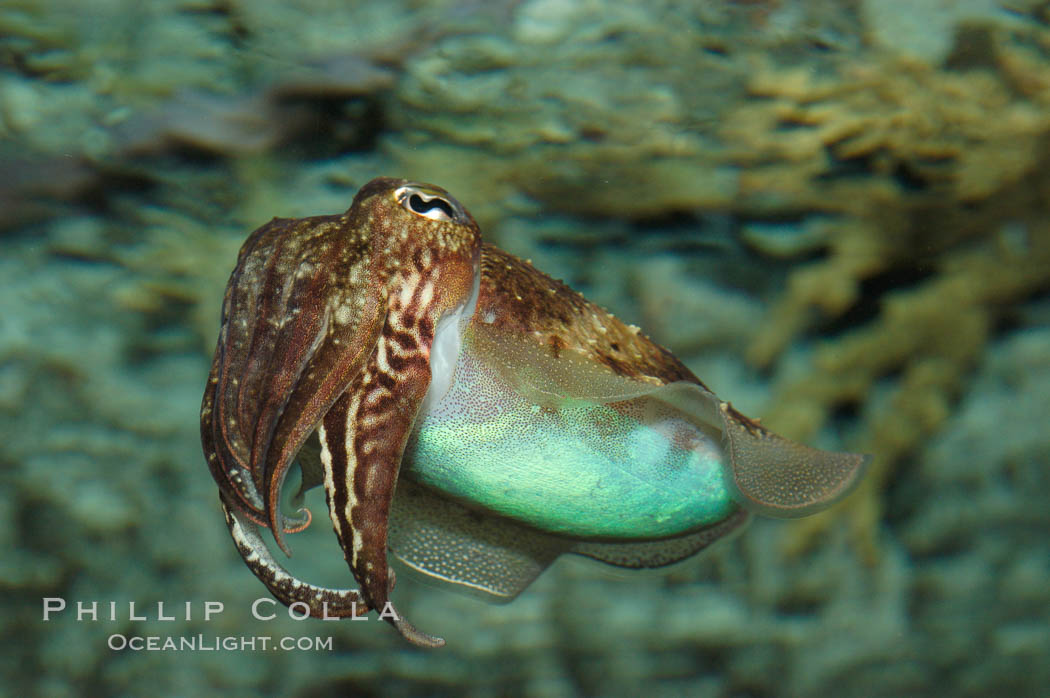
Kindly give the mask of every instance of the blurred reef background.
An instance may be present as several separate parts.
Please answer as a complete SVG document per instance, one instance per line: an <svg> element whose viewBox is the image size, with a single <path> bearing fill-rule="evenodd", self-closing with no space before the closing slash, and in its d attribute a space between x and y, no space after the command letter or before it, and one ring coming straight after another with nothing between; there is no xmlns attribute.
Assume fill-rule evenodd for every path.
<svg viewBox="0 0 1050 698"><path fill-rule="evenodd" d="M392 0L377 2L321 0L0 0L0 492L2 673L9 695L746 696L1046 695L1050 687L1050 5L1043 0ZM573 286L673 350L717 393L787 437L875 454L875 464L863 487L831 513L797 522L756 521L741 536L665 573L616 573L588 560L562 559L515 603L496 607L403 580L394 597L413 622L448 639L443 651L411 649L382 623L256 622L248 609L266 591L242 564L227 534L198 440L199 403L218 329L221 294L243 238L267 219L342 212L360 185L384 173L443 185L475 214L487 238ZM105 644L109 634L333 636L333 652L113 652ZM291 540L294 570L310 567L328 585L352 583L322 509L320 520ZM129 622L127 601L147 605L220 600L227 610L216 619ZM118 621L78 622L68 614L42 623L44 596L123 604Z"/></svg>

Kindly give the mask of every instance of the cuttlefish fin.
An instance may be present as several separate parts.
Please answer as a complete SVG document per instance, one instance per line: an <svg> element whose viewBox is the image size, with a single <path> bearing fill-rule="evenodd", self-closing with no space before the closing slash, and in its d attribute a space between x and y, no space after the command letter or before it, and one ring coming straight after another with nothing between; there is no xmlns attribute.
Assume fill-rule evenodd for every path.
<svg viewBox="0 0 1050 698"><path fill-rule="evenodd" d="M810 515L826 508L844 497L859 483L871 459L868 455L820 450L790 440L773 433L737 411L728 402L720 402L718 408L722 423L724 445L728 453L732 472L731 485L738 495L739 501L750 511L766 516L792 518Z"/></svg>
<svg viewBox="0 0 1050 698"><path fill-rule="evenodd" d="M490 602L505 603L514 599L526 588L561 554L571 550L573 542L567 538L551 535L477 508L472 508L407 479L402 479L397 487L389 521L390 550L394 557L424 581L452 587Z"/></svg>
<svg viewBox="0 0 1050 698"><path fill-rule="evenodd" d="M387 559L388 520L402 455L417 412L430 384L429 349L420 342L408 348L396 339L398 333L387 326L365 368L325 416L318 430L326 494L330 514L345 557L369 607L377 610L409 641L419 646L441 647L445 640L421 632L402 618L389 602L391 574Z"/></svg>

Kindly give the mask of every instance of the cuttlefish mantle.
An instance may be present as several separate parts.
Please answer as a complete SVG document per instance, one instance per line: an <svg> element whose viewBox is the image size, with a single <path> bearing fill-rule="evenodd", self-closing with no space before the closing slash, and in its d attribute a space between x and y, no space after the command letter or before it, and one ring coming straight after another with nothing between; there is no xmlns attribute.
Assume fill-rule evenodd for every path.
<svg viewBox="0 0 1050 698"><path fill-rule="evenodd" d="M202 444L236 547L249 567L280 602L304 604L313 616L341 617L379 609L407 640L422 646L441 646L444 641L412 627L389 602L394 579L387 553L430 578L498 602L513 599L561 553L575 553L627 568L659 567L688 557L744 525L751 514L792 518L818 512L845 496L861 479L868 457L817 450L775 435L722 401L670 352L530 264L481 241L478 227L465 208L442 188L383 177L364 185L345 214L270 221L245 241L226 290L219 339L201 410ZM296 579L271 554L258 528L268 527L280 549L291 554L283 536L309 525L309 511L294 519L281 513L282 486L294 461L302 467L303 489L323 485L333 526L358 589L327 589Z"/></svg>

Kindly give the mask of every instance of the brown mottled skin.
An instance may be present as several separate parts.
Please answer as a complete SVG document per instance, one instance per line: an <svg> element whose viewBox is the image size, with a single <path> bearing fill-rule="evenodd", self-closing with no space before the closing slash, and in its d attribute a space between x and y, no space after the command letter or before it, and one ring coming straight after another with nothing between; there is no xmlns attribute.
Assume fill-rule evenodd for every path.
<svg viewBox="0 0 1050 698"><path fill-rule="evenodd" d="M225 295L220 335L201 410L202 443L238 551L275 597L287 604L302 603L315 616L348 616L387 607L394 577L387 564L387 530L391 503L405 446L430 381L430 353L440 319L468 303L480 272L476 315L508 342L535 345L556 359L569 352L624 379L655 386L681 381L703 385L676 357L567 287L506 252L481 242L476 222L446 191L434 186L381 177L362 187L346 214L298 219L275 219L255 231L243 245ZM286 521L279 509L282 482L295 457L312 433L317 433L330 516L359 590L321 588L296 580L271 556L257 528L269 527L278 545L288 554L281 534L304 528L310 519ZM768 457L764 447L786 450L782 439L752 440L766 431L721 402L733 448L759 464ZM395 614L391 622L410 642L437 647L444 642L419 631ZM786 473L805 482L811 449L785 465ZM759 501L770 486L761 468L746 473ZM833 467L827 471L828 491L850 485Z"/></svg>
<svg viewBox="0 0 1050 698"><path fill-rule="evenodd" d="M520 336L521 340L545 345L556 359L566 348L608 368L617 375L658 385L679 381L701 384L698 378L667 350L653 342L636 328L628 326L560 281L553 279L526 262L489 244L482 244L480 301L479 312L492 311L496 328Z"/></svg>

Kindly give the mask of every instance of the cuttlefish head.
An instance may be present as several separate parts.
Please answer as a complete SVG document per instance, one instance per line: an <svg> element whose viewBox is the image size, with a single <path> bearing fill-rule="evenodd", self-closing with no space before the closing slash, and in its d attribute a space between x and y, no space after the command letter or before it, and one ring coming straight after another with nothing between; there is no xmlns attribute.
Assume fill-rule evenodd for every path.
<svg viewBox="0 0 1050 698"><path fill-rule="evenodd" d="M297 219L274 219L251 234L241 249L224 298L221 329L201 412L202 444L237 546L253 570L284 603L306 602L314 614L345 615L385 605L391 581L386 564L386 519L404 445L414 416L430 382L430 353L437 327L448 316L462 313L477 293L480 247L478 226L461 205L440 187L381 177L362 188L345 214ZM281 535L308 526L309 516L285 518L279 505L286 471L313 432L330 435L323 445L324 482L334 526L361 591L316 589L291 577L268 553L255 527L268 526L281 549L291 554ZM406 634L415 632L406 624L398 627Z"/></svg>

